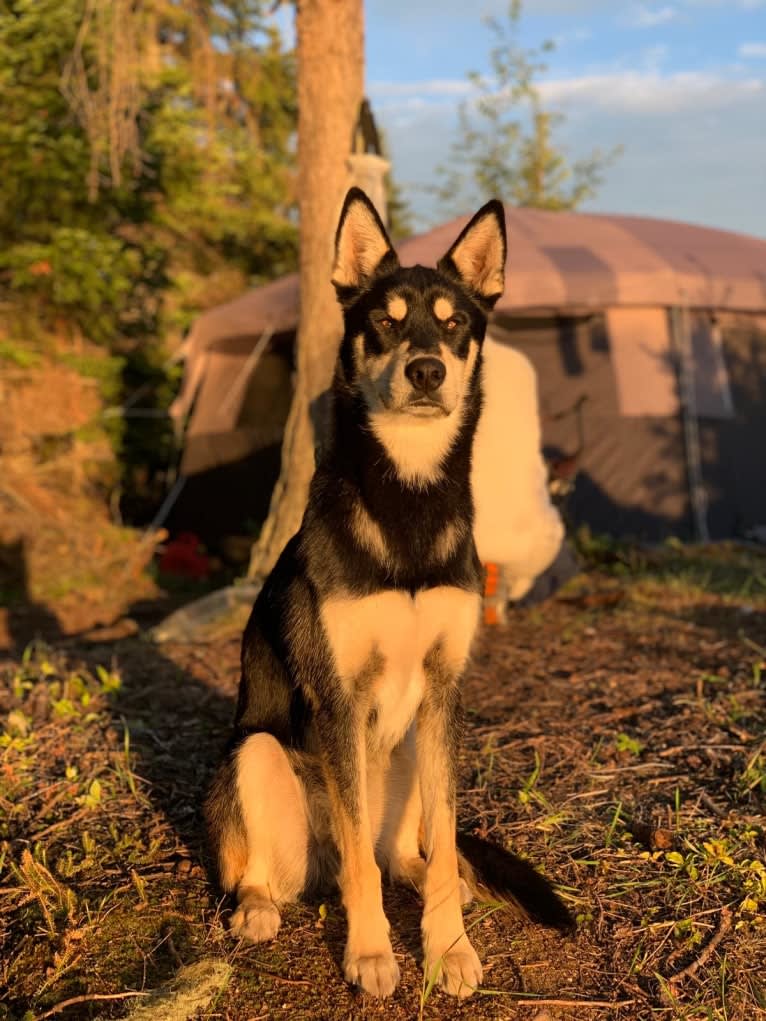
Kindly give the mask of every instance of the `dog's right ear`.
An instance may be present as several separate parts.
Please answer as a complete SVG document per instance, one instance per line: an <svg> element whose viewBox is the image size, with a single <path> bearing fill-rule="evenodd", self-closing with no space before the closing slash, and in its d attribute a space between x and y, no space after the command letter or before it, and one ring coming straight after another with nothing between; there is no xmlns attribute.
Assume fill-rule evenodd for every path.
<svg viewBox="0 0 766 1021"><path fill-rule="evenodd" d="M378 213L367 195L360 188L352 187L347 194L341 214L335 240L335 255L332 274L332 282L335 287L340 303L345 307L352 303L360 291L369 286L375 275L392 272L398 267L399 263Z"/></svg>
<svg viewBox="0 0 766 1021"><path fill-rule="evenodd" d="M496 198L485 204L474 216L463 230L453 245L437 264L437 270L456 279L467 287L477 302L488 310L492 308L503 292L505 279L505 268L507 244L504 207Z"/></svg>

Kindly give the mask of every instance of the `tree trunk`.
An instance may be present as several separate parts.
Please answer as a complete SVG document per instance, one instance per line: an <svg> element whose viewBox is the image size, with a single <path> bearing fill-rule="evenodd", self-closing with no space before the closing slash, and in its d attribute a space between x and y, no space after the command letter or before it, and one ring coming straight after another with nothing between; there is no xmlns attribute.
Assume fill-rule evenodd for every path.
<svg viewBox="0 0 766 1021"><path fill-rule="evenodd" d="M363 92L364 64L362 0L298 0L296 14L298 77L298 172L301 310L297 340L297 381L283 441L281 474L273 492L269 514L251 558L249 576L264 577L270 570L287 542L299 528L315 463L315 451L327 426L327 391L330 385L343 325L331 281L334 236L342 201L351 180L348 159Z"/></svg>

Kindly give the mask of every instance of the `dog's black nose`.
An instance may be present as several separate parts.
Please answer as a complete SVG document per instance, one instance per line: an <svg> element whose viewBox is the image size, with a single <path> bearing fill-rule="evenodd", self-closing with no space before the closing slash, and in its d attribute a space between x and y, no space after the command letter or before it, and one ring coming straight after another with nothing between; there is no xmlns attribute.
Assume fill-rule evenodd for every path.
<svg viewBox="0 0 766 1021"><path fill-rule="evenodd" d="M414 389L426 393L436 391L442 384L446 375L446 366L440 359L428 356L416 358L408 364L405 370L405 374Z"/></svg>

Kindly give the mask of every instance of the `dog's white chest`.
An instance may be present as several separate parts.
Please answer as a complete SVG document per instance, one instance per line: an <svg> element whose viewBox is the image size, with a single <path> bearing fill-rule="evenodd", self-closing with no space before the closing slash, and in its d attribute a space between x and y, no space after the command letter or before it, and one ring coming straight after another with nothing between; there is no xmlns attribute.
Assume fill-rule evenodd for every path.
<svg viewBox="0 0 766 1021"><path fill-rule="evenodd" d="M414 596L398 590L386 590L364 598L343 597L326 601L322 608L322 621L340 679L349 694L365 699L372 716L370 743L385 749L393 748L402 738L413 719L422 700L426 683L423 660L438 643L443 666L455 675L463 670L477 624L480 599L477 594L453 587L439 587L419 592Z"/></svg>

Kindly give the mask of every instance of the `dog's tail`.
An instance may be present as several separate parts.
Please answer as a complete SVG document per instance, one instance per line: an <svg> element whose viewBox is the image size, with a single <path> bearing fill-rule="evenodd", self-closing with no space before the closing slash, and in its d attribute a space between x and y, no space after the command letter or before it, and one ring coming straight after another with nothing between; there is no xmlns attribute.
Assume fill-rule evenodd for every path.
<svg viewBox="0 0 766 1021"><path fill-rule="evenodd" d="M496 844L470 834L458 833L457 840L459 854L460 874L476 897L483 900L494 900L515 906L533 921L566 933L574 930L575 923L568 909L545 878L536 871L531 864Z"/></svg>

